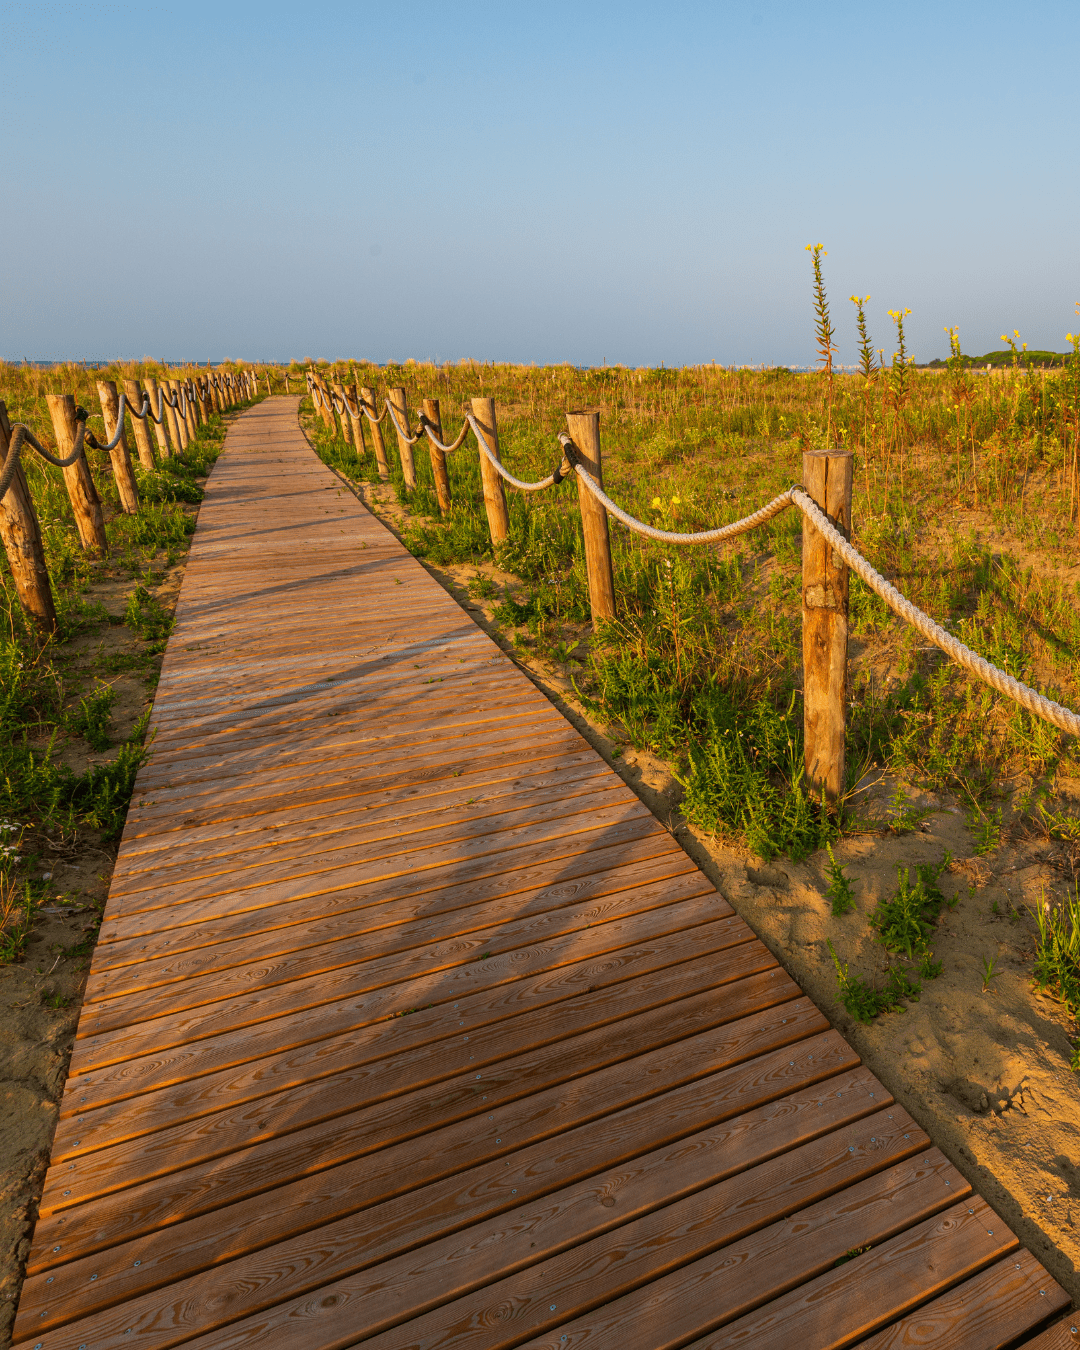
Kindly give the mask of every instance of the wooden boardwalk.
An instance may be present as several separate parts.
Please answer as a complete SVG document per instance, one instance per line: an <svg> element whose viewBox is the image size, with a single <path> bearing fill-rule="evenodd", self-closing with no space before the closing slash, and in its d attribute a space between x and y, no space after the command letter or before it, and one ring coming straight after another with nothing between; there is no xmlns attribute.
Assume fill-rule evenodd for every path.
<svg viewBox="0 0 1080 1350"><path fill-rule="evenodd" d="M658 1350L662 1347L999 1347L1019 1343L1068 1305L1068 1298L898 1105L634 795L511 662L311 452L296 423L296 399L273 398L236 423L208 484L154 708L155 753L138 780L92 969L16 1326L16 1342L48 1350L368 1346L436 1350ZM1047 1346L1072 1344L1067 1323Z"/></svg>

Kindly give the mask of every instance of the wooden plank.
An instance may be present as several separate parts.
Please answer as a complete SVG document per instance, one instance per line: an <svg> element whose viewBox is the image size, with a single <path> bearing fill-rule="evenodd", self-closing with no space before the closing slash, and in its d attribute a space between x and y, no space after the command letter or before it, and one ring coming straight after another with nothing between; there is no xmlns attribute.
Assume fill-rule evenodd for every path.
<svg viewBox="0 0 1080 1350"><path fill-rule="evenodd" d="M209 811L247 815L263 801L285 798L288 806L334 799L335 795L366 795L388 788L453 778L457 772L473 766L512 767L559 755L587 753L580 740L553 726L542 734L536 734L526 748L512 738L494 740L484 747L456 745L434 749L398 766L378 767L349 755L321 757L322 770L316 774L310 764L244 777L224 786L212 782L179 785L175 788L161 784L134 800L134 825L141 826L174 821L177 814Z"/></svg>
<svg viewBox="0 0 1080 1350"><path fill-rule="evenodd" d="M166 866L123 875L110 895L126 909L139 907L139 897L150 890L171 887L170 894L181 894L203 880L213 882L226 874L247 880L248 874L258 877L260 867L276 867L278 874L290 875L288 869L374 856L371 852L385 841L417 840L422 848L484 835L494 835L527 821L539 823L571 816L603 818L602 813L623 805L634 816L643 816L645 808L620 782L617 786L598 774L567 775L567 782L483 800L477 787L471 797L460 797L451 808L432 807L407 815L398 810L380 810L377 805L359 821L354 820L333 830L286 840L269 852L264 842L251 842L223 858L205 857L174 870Z"/></svg>
<svg viewBox="0 0 1080 1350"><path fill-rule="evenodd" d="M203 846L210 855L247 842L262 835L273 838L276 831L301 831L305 826L331 828L352 812L363 815L381 801L389 808L396 804L439 802L455 791L476 790L493 793L517 782L542 784L555 778L561 772L590 771L591 758L581 751L546 753L541 750L519 765L509 766L504 762L485 769L482 760L468 769L447 772L439 778L426 777L415 783L387 785L383 792L368 792L360 782L351 796L327 803L285 805L218 825L174 813L155 830L140 829L124 848L132 868L150 866L174 848Z"/></svg>
<svg viewBox="0 0 1080 1350"><path fill-rule="evenodd" d="M902 1350L911 1346L928 1347L932 1350L1002 1350L1016 1343L1017 1339L1069 1306L1069 1297L1027 1250L1021 1249L861 1343L860 1350Z"/></svg>
<svg viewBox="0 0 1080 1350"><path fill-rule="evenodd" d="M478 1027L571 1001L588 1011L592 1003L605 1004L625 982L640 981L655 991L658 1004L669 985L684 997L713 986L726 967L721 953L732 942L716 929L712 943L697 942L700 928L648 946L623 949L602 963L584 962L561 968L554 980L546 971L531 978L483 989L450 1005L441 1004L408 1010L409 1015L370 1016L365 1001L335 1004L272 1020L247 1031L244 1037L218 1036L144 1057L130 1057L89 1077L76 1071L67 1105L69 1111L59 1119L54 1139L53 1160L59 1163L74 1157L81 1144L94 1110L142 1091L153 1092L180 1082L200 1080L272 1055L288 1055L302 1047L338 1037L346 1038L355 1049L356 1062L404 1053L442 1038L449 1010ZM738 961L766 961L756 943ZM401 993L402 1001L412 995L407 986Z"/></svg>
<svg viewBox="0 0 1080 1350"><path fill-rule="evenodd" d="M136 993L148 994L140 1005L148 1017L215 1000L247 986L253 976L264 988L314 972L341 968L423 947L425 971L432 971L498 952L517 949L537 940L594 927L649 909L656 909L698 896L713 894L710 883L695 868L671 877L669 867L662 867L660 879L622 877L623 886L611 886L610 874L602 878L610 892L600 899L587 894L561 906L539 905L522 914L512 901L499 900L454 918L452 936L447 937L447 919L443 916L387 926L380 916L368 925L354 913L349 920L322 921L274 929L262 937L207 944L181 954L172 954L164 941L159 957L150 949L142 961L98 973L86 1002L108 1002ZM275 974L268 976L262 967L271 962ZM174 983L184 987L167 993Z"/></svg>
<svg viewBox="0 0 1080 1350"><path fill-rule="evenodd" d="M484 935L469 935L458 943L454 938L358 963L353 959L327 965L321 952L299 954L284 963L264 963L185 982L182 998L140 992L84 1007L77 1036L81 1040L94 1039L98 1063L114 1062L119 1041L123 1039L126 1053L147 1053L153 1048L218 1033L222 1021L235 1032L272 1015L263 991L280 985L273 1012L295 1011L413 979L413 1007L457 997L482 983L518 977L535 969L606 952L653 935L712 922L730 911L720 896L707 893L626 918L614 918L596 927L584 927L540 945L498 945L486 960ZM111 1038L108 1058L101 1058L102 1037L131 1028L128 1038ZM82 1051L79 1069L89 1055Z"/></svg>
<svg viewBox="0 0 1080 1350"><path fill-rule="evenodd" d="M95 966L98 973L122 969L160 954L170 956L278 935L277 940L295 942L294 950L303 949L309 936L316 942L349 932L355 935L422 921L441 924L443 934L451 923L462 933L491 920L505 911L520 917L624 890L697 871L684 853L669 842L665 851L658 850L656 835L623 849L601 850L573 857L559 868L559 883L530 888L522 884L537 869L515 869L508 884L494 877L469 887L441 887L423 898L397 896L397 887L371 888L332 907L320 897L285 904L268 911L253 911L182 928L164 926L158 934L114 941L104 948ZM596 862L597 854L607 854L608 867ZM540 873L545 881L551 872L550 863ZM224 962L224 952L211 959Z"/></svg>
<svg viewBox="0 0 1080 1350"><path fill-rule="evenodd" d="M850 1248L871 1244L883 1272L894 1234L919 1245L926 1258L961 1245L996 1259L1009 1249L1008 1240L987 1238L981 1210L969 1215L967 1201L947 1208L954 1194L966 1196L971 1189L937 1150L929 1149L782 1220L686 1265L584 1315L563 1318L545 1304L534 1307L539 1333L523 1343L533 1350L563 1346L664 1350L693 1343L695 1350L731 1345L808 1346L821 1350L832 1345L830 1321L807 1328L803 1338L799 1299L822 1283L844 1282L850 1309L838 1315L858 1319L869 1299L889 1300L891 1288L886 1278L875 1285L851 1276L857 1261L832 1269Z"/></svg>
<svg viewBox="0 0 1080 1350"><path fill-rule="evenodd" d="M551 1110L582 1110L595 1117L594 1103L579 1104L572 1085L583 1073L591 1076L599 1102L636 1100L784 1044L793 1044L821 1027L820 1015L791 1004L791 980L778 970L743 979L720 1001L710 992L624 1018L625 1039L603 1027L500 1059L498 1028L483 1028L444 1046L444 1071L437 1081L396 1094L393 1061L347 1068L312 1085L285 1089L251 1104L228 1104L193 1119L152 1118L144 1125L137 1111L111 1112L89 1136L92 1152L78 1151L76 1163L49 1168L39 1208L40 1213L64 1212L101 1195L156 1178L167 1178L158 1189L174 1208L180 1192L189 1197L209 1184L217 1195L249 1195L300 1177L483 1115L483 1111L514 1104L506 1131L520 1143L522 1132L549 1130ZM231 1153L228 1178L216 1160ZM422 1056L417 1067L423 1082L426 1066ZM661 1072L657 1056L670 1060ZM475 1141L472 1126L462 1136Z"/></svg>
<svg viewBox="0 0 1080 1350"><path fill-rule="evenodd" d="M828 1081L824 1087L805 1089L598 1173L548 1195L539 1195L422 1247L410 1239L423 1232L436 1203L443 1214L457 1217L465 1192L452 1196L436 1185L415 1198L419 1209L400 1213L397 1201L386 1205L380 1229L365 1229L363 1273L277 1303L261 1295L269 1310L229 1324L229 1344L237 1350L281 1344L283 1334L298 1346L337 1344L338 1325L358 1315L369 1317L368 1304L382 1289L412 1285L407 1298L438 1303L432 1281L458 1270L461 1283L468 1283L464 1263L471 1260L478 1285L536 1263L595 1234L626 1223L675 1200L863 1118L879 1104L892 1104L888 1094L864 1068ZM265 1274L296 1284L292 1272L264 1267ZM483 1253L491 1258L488 1270L476 1270L476 1258ZM192 1343L205 1348L213 1343L209 1338ZM271 1291L281 1295L284 1284Z"/></svg>
<svg viewBox="0 0 1080 1350"><path fill-rule="evenodd" d="M371 1064L365 1104L453 1075L464 1028L468 1031L476 1069L638 1013L716 990L735 981L772 970L776 1001L797 996L798 990L760 942L746 942L708 958L655 971L604 989L521 1010L518 1000L497 1006L503 1018L479 1017L464 1002L423 1011L425 1031L414 1032L411 1046L393 1033L400 1018L365 1027L350 1036L334 1031L290 1050L275 1047L270 1054L254 1055L245 1036L231 1053L235 1061L214 1073L189 1073L189 1056L139 1064L126 1061L113 1073L101 1073L80 1089L80 1114L60 1121L52 1152L55 1162L88 1157L96 1148L220 1110L226 1103L232 1111L245 1102ZM228 1040L209 1042L211 1048L229 1053ZM482 1046L476 1033L485 1030Z"/></svg>
<svg viewBox="0 0 1080 1350"><path fill-rule="evenodd" d="M281 877L253 868L245 872L239 885L228 886L222 881L169 887L139 898L121 897L111 900L105 914L112 934L154 931L160 926L159 911L168 909L171 920L184 922L213 899L226 914L351 887L394 876L412 875L416 872L463 865L480 858L502 857L504 867L515 866L517 851L538 844L553 845L570 839L585 847L605 846L628 834L636 838L642 833L660 834L662 829L648 812L623 801L609 807L595 808L586 815L538 811L522 822L493 832L486 830L468 833L430 831L419 843L416 836L405 835L383 839L365 849L358 848L322 867L311 865Z"/></svg>
<svg viewBox="0 0 1080 1350"><path fill-rule="evenodd" d="M189 714L178 715L177 721L189 731L188 752L150 763L144 781L147 791L161 783L178 784L216 776L237 776L253 770L261 773L287 765L309 763L351 755L364 764L378 757L408 760L428 748L450 743L465 745L490 744L509 738L527 741L530 734L551 728L550 708L504 709L501 716L453 720L447 715L442 733L433 725L438 719L439 705L423 708L424 718L417 718L414 700L409 700L414 719L406 723L403 710L392 709L386 720L369 716L363 725L351 726L344 717L357 715L351 700L348 713L335 707L327 708L318 719L308 710L308 736L283 743L282 732L299 730L276 719L273 724L248 729L244 737L230 731L228 744L191 745ZM446 713L453 706L447 696ZM508 684L507 696L514 692Z"/></svg>
<svg viewBox="0 0 1080 1350"><path fill-rule="evenodd" d="M590 868L588 858L608 860L622 848L631 857L657 857L680 850L670 837L654 829L649 821L637 820L616 830L602 844L584 834L519 847L510 858L495 852L463 864L455 861L414 875L400 873L357 879L356 886L340 886L292 898L279 898L268 906L244 904L233 908L216 900L185 906L183 914L112 916L107 905L98 948L107 952L112 944L156 939L168 931L171 940L186 941L190 932L213 929L223 932L234 924L251 924L253 932L277 925L278 917L297 912L297 906L320 904L327 910L366 907L389 902L430 897L432 903L460 879L463 894L486 898L532 888L554 874L568 878L604 869L604 860ZM507 890L499 889L496 880L500 875L507 878ZM447 910L456 907L447 900Z"/></svg>
<svg viewBox="0 0 1080 1350"><path fill-rule="evenodd" d="M508 985L507 997L514 999L523 982L542 975L554 999L609 982L600 976L608 969L617 980L750 939L753 935L742 920L728 917L685 928L654 915L627 925L623 946L611 943L611 928L554 942L554 960L545 948L523 961L498 957L426 976L379 981L366 993L372 973L346 970L331 977L299 982L301 987L281 986L271 1003L257 995L250 999L234 998L155 1021L147 1027L135 1026L77 1040L60 1116L75 1114L95 1071L136 1057L167 1052L208 1039L230 1036L244 1025L244 1041L250 1043L260 1022L278 1030L287 1016L334 1016L334 1005L346 1001L356 1024L365 1025L423 1008L455 1003L471 997L488 995L499 986Z"/></svg>
<svg viewBox="0 0 1080 1350"><path fill-rule="evenodd" d="M725 1180L705 1185L679 1200L675 1178L662 1206L599 1236L573 1244L548 1237L555 1250L494 1283L484 1278L485 1249L467 1245L448 1269L428 1247L414 1263L418 1280L403 1285L376 1267L364 1296L354 1287L348 1310L357 1330L375 1349L401 1343L401 1331L388 1334L390 1328L406 1322L408 1343L440 1350L505 1350L529 1334L588 1312L701 1258L890 1168L889 1187L897 1186L896 1165L928 1145L927 1135L898 1107L893 1113L881 1112ZM462 1284L479 1290L462 1296ZM555 1222L564 1217L555 1212L545 1217ZM326 1344L324 1334L307 1344Z"/></svg>
<svg viewBox="0 0 1080 1350"><path fill-rule="evenodd" d="M1026 1341L1016 1350L1075 1350L1080 1344L1080 1322L1074 1314L1067 1317L1031 1340Z"/></svg>
<svg viewBox="0 0 1080 1350"><path fill-rule="evenodd" d="M719 1350L723 1347L755 1345L762 1347L805 1336L824 1350L850 1345L882 1324L1017 1249L1016 1238L981 1199L974 1196L878 1245L869 1252L716 1333L695 1343L694 1350Z"/></svg>
<svg viewBox="0 0 1080 1350"><path fill-rule="evenodd" d="M224 1261L178 1281L172 1276L184 1235L174 1227L172 1244L158 1244L151 1253L146 1239L126 1244L58 1271L54 1279L69 1279L72 1296L98 1308L110 1304L89 1323L83 1318L50 1337L48 1349L77 1347L90 1329L96 1337L123 1336L130 1325L140 1344L163 1349L191 1336L192 1328L210 1329L345 1276L481 1219L510 1211L635 1157L634 1144L645 1137L649 1152L707 1129L721 1159L730 1139L735 1161L744 1155L737 1137L767 1124L771 1116L750 1114L776 1101L776 1113L795 1119L803 1111L827 1128L833 1119L829 1098L850 1100L853 1120L874 1109L882 1088L864 1071L844 1074L807 1091L805 1075L827 1065L835 1073L850 1067L850 1051L834 1033L813 1065L803 1058L791 1067L783 1051L598 1120L560 1136L558 1149L546 1142L519 1150L496 1163L488 1159L448 1179L357 1212L337 1222L244 1257ZM59 1308L59 1290L39 1280L30 1292L48 1293ZM712 1133L729 1120L732 1130ZM802 1127L816 1134L813 1119ZM68 1302L65 1319L76 1305Z"/></svg>

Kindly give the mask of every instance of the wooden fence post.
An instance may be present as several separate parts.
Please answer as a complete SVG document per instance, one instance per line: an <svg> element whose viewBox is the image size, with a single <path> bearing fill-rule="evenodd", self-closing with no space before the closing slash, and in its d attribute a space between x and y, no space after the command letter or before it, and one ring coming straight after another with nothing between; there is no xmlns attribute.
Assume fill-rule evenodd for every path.
<svg viewBox="0 0 1080 1350"><path fill-rule="evenodd" d="M319 409L320 415L325 427L333 437L337 432L336 422L330 400L329 389L326 382L316 373L314 379L321 398Z"/></svg>
<svg viewBox="0 0 1080 1350"><path fill-rule="evenodd" d="M139 504L137 488L127 447L125 430L120 426L120 437L109 453L123 513L131 515L137 513ZM96 382L105 428L106 441L111 440L118 429L119 398L116 383L110 380Z"/></svg>
<svg viewBox="0 0 1080 1350"><path fill-rule="evenodd" d="M416 486L415 466L412 446L395 426L403 474L406 487L411 490ZM403 428L408 432L408 412L406 390L401 386L388 389L387 398Z"/></svg>
<svg viewBox="0 0 1080 1350"><path fill-rule="evenodd" d="M490 532L493 543L497 545L505 540L508 534L509 524L503 481L484 453L479 451L483 490ZM495 402L490 397L471 398L472 415L480 427L493 454L500 460Z"/></svg>
<svg viewBox="0 0 1080 1350"><path fill-rule="evenodd" d="M357 410L357 415L354 419L350 411L354 441L358 454L362 456L366 455L366 442L364 424L366 419L363 412L364 400L358 383L354 383L352 392Z"/></svg>
<svg viewBox="0 0 1080 1350"><path fill-rule="evenodd" d="M578 496L583 532L590 602L594 626L615 617L615 600L607 512L581 480L577 479ZM567 413L568 432L584 466L598 483L603 486L599 411L584 410Z"/></svg>
<svg viewBox="0 0 1080 1350"><path fill-rule="evenodd" d="M85 550L99 549L103 552L107 551L107 541L101 502L92 478L84 451L75 462L62 470L81 543ZM77 431L75 398L69 394L50 394L46 396L57 444L58 457L66 458L73 452Z"/></svg>
<svg viewBox="0 0 1080 1350"><path fill-rule="evenodd" d="M196 439L198 432L198 424L196 420L195 401L191 394L191 380L185 380L181 382L188 402L184 414L189 443Z"/></svg>
<svg viewBox="0 0 1080 1350"><path fill-rule="evenodd" d="M379 422L373 420L369 423L371 431L374 451L380 479L386 481L389 477L389 469L382 427ZM370 387L363 387L360 391L364 405L369 409L373 419L377 413L377 402L376 391Z"/></svg>
<svg viewBox="0 0 1080 1350"><path fill-rule="evenodd" d="M447 516L451 508L450 488L445 453L429 441L428 446L440 513ZM442 442L443 436L439 399L424 399L422 406L424 416L430 424L437 438Z"/></svg>
<svg viewBox="0 0 1080 1350"><path fill-rule="evenodd" d="M7 492L0 502L0 533L21 603L38 628L47 634L56 630L57 618L43 547L40 528L21 462L16 468ZM4 465L10 446L11 428L5 404L0 400L0 471Z"/></svg>
<svg viewBox="0 0 1080 1350"><path fill-rule="evenodd" d="M168 458L172 454L168 433L168 419L162 408L162 423L154 422L154 432L159 452L163 458ZM160 391L157 379L148 375L144 380L144 385L150 398L152 407L156 413Z"/></svg>
<svg viewBox="0 0 1080 1350"><path fill-rule="evenodd" d="M132 414L132 424L140 463L145 470L152 471L156 468L148 427L149 415L141 420ZM136 409L141 407L143 400L142 387L137 379L125 379L123 383L124 391L129 406Z"/></svg>
<svg viewBox="0 0 1080 1350"><path fill-rule="evenodd" d="M334 395L343 404L338 417L340 421L342 438L347 445L355 445L354 439L351 432L350 421L344 386L339 382L335 382L333 386Z"/></svg>
<svg viewBox="0 0 1080 1350"><path fill-rule="evenodd" d="M270 373L269 368L264 372L265 376L267 389L267 394L269 397L272 393Z"/></svg>
<svg viewBox="0 0 1080 1350"><path fill-rule="evenodd" d="M186 431L186 425L180 415L179 406L175 407L167 402L166 410L170 433L175 446L181 451L186 449L188 442ZM167 390L179 400L178 383L175 379L170 379L165 382Z"/></svg>
<svg viewBox="0 0 1080 1350"><path fill-rule="evenodd" d="M834 553L820 533L804 517L802 529L802 596L805 771L810 788L833 805L842 800L845 789L845 718L847 695L847 662L849 575L847 565ZM803 454L803 487L845 538L850 537L853 469L853 455L845 450L809 451Z"/></svg>

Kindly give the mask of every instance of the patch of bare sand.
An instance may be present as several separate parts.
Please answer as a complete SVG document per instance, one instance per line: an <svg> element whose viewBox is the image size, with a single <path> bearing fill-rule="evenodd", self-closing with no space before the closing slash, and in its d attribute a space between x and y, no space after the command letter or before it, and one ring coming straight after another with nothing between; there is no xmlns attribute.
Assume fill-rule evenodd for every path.
<svg viewBox="0 0 1080 1350"><path fill-rule="evenodd" d="M572 667L536 660L526 644L512 642L492 619L497 598L483 601L468 584L480 573L502 587L521 583L492 564L433 566L420 560L555 703L675 837L910 1114L1074 1299L1080 1304L1080 1077L1070 1069L1071 1039L1077 1032L1055 1001L1034 991L1031 977L1036 927L1029 909L1075 884L1076 868L1065 846L1038 837L1016 838L985 859L974 856L974 840L956 803L913 792L908 799L932 812L909 834L853 834L833 850L855 886L856 909L842 918L832 916L823 853L796 865L783 858L765 863L745 849L706 836L685 823L679 809L683 791L664 761L630 746L581 706L572 687ZM825 941L829 939L852 973L880 983L887 955L874 940L868 917L878 902L896 892L898 867L941 862L948 849L954 859L939 886L956 907L944 910L932 947L945 969L937 979L925 982L920 999L867 1025L854 1021L838 1001L836 972ZM387 485L360 484L357 492L396 533L410 520ZM895 785L881 783L866 796L890 799ZM985 961L993 961L996 973L984 992ZM588 646L588 628L580 628L578 651Z"/></svg>

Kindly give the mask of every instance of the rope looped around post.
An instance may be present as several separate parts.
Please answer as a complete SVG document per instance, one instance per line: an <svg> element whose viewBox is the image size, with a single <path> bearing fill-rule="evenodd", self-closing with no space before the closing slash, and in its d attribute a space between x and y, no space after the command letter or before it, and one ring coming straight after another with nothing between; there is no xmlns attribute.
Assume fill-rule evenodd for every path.
<svg viewBox="0 0 1080 1350"><path fill-rule="evenodd" d="M7 456L0 472L0 502L4 498L14 477L19 462L23 444L28 444L46 461L59 468L65 468L72 465L83 455L87 414L82 408L76 408L77 430L73 452L66 459L55 456L42 445L25 424L17 423L12 427Z"/></svg>

